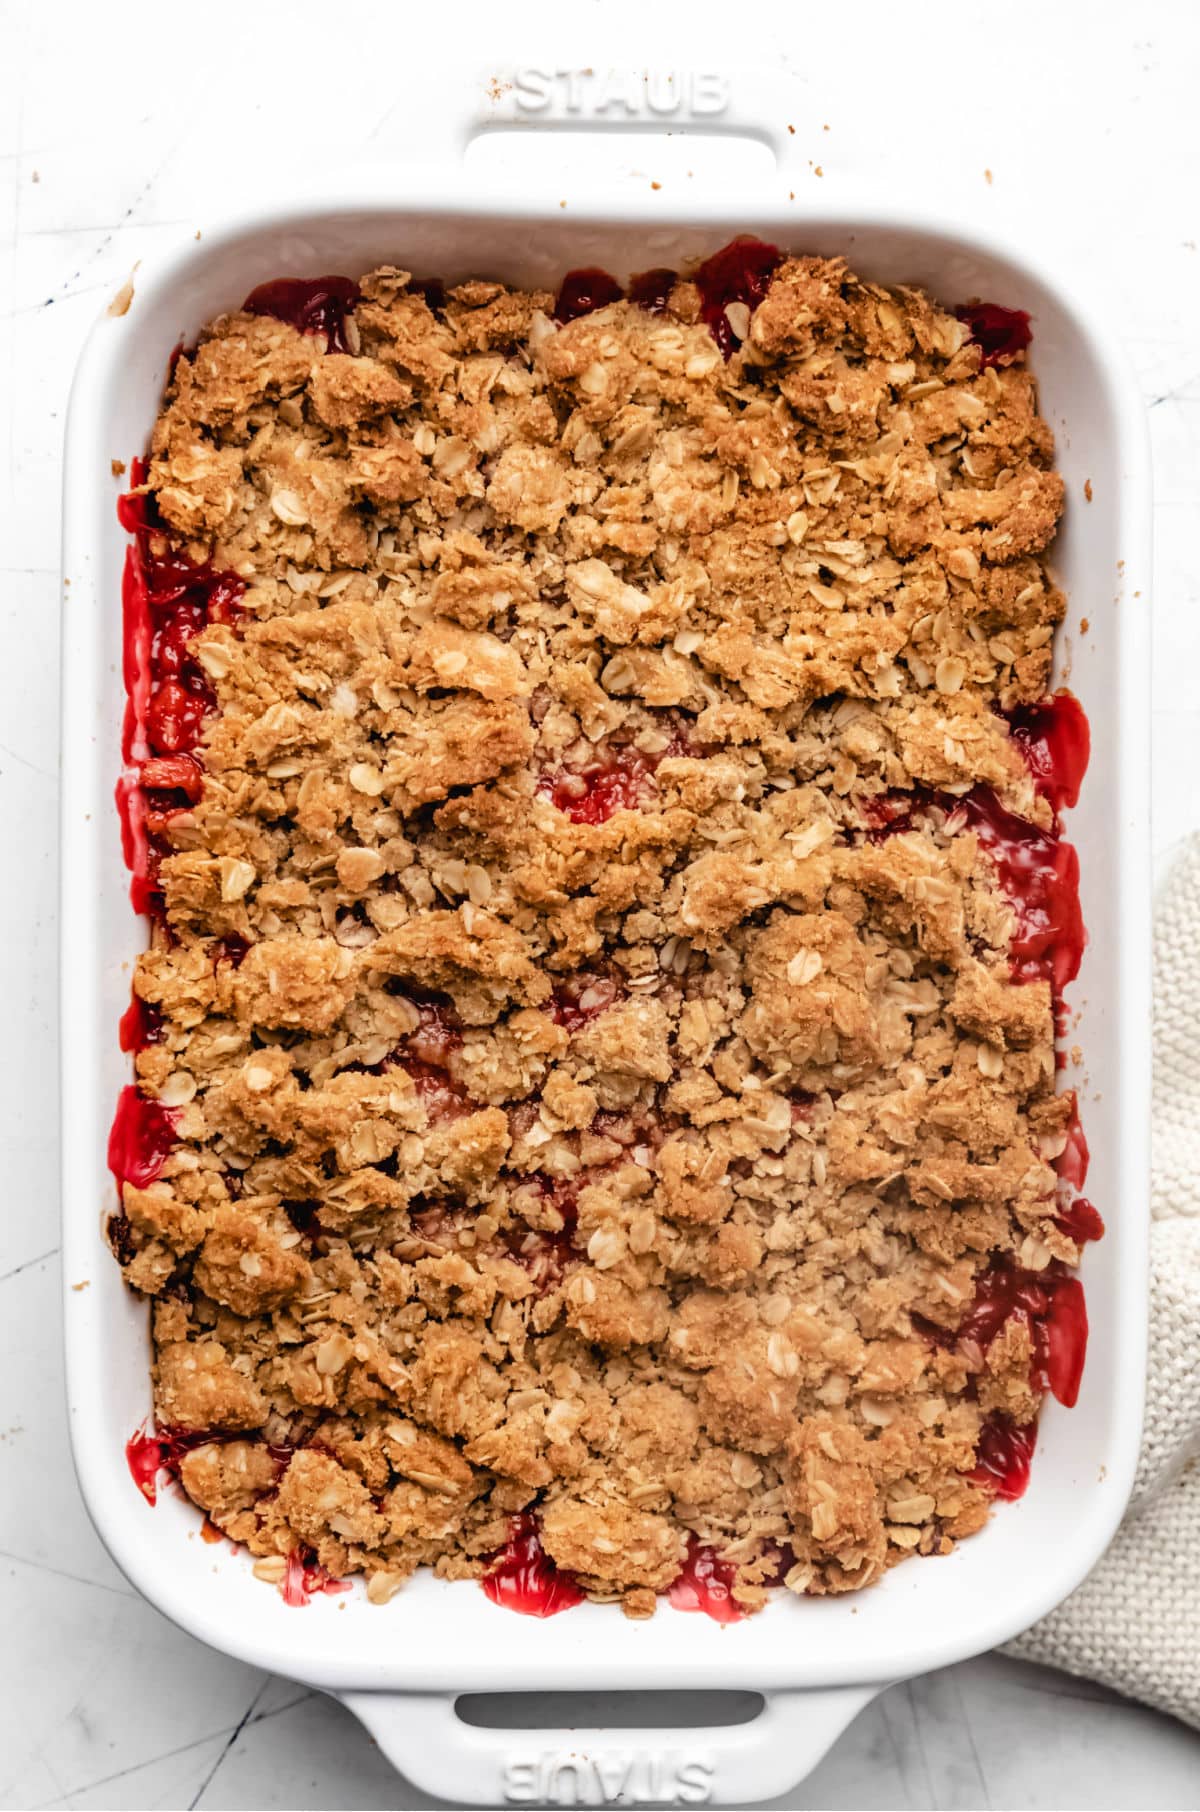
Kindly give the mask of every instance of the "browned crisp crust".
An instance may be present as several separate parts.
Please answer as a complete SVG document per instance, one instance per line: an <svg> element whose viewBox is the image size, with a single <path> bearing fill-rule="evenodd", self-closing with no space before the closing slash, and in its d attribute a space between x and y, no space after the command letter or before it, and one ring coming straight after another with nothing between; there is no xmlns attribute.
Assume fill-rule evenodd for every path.
<svg viewBox="0 0 1200 1812"><path fill-rule="evenodd" d="M333 1573L366 1572L380 1601L421 1563L451 1578L479 1574L514 1512L536 1505L547 1552L597 1596L644 1615L678 1571L689 1534L718 1547L754 1609L780 1543L791 1546L793 1591L847 1592L911 1553L938 1554L986 1520L987 1498L968 1479L985 1413L1033 1414L1028 1331L1011 1321L978 1364L920 1331L956 1327L990 1251L1077 1258L1046 1214L1064 1119L1055 1102L1050 991L1009 978L1010 909L977 839L929 811L885 842L870 839L870 801L901 788L960 793L982 781L1025 818L1048 821L999 710L1043 693L1062 601L1042 564L1064 494L1025 365L985 369L962 324L922 293L860 281L838 259L787 258L727 364L681 283L661 316L622 302L556 327L550 296L466 283L436 309L395 268L367 277L343 355L277 319L223 315L178 362L154 435L149 483L163 520L194 557L247 580L242 620L206 630L197 644L220 706L204 733L204 797L173 820L161 876L167 911L134 981L165 1030L136 1060L140 1088L177 1108L179 1145L151 1186L124 1189L128 1280L154 1298L156 1404L162 1423L222 1434L183 1460L183 1486L220 1526L264 1558L310 1547ZM640 790L600 823L574 822L554 786L614 757L641 773ZM249 943L239 967L216 940Z"/></svg>

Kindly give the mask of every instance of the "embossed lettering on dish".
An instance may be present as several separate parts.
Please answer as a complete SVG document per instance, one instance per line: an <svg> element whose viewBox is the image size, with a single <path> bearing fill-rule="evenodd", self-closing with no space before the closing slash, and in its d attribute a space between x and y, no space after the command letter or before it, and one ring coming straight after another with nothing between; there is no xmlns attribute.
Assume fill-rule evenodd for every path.
<svg viewBox="0 0 1200 1812"><path fill-rule="evenodd" d="M554 1750L524 1757L511 1756L504 1766L502 1796L507 1805L599 1806L637 1804L669 1806L707 1804L711 1800L714 1770L711 1762L676 1751L615 1751L593 1757L581 1752Z"/></svg>
<svg viewBox="0 0 1200 1812"><path fill-rule="evenodd" d="M725 113L730 103L730 78L720 73L679 70L636 71L576 69L552 70L526 67L515 72L512 91L518 113L562 113L571 117L590 116L615 119L645 117L658 118L675 116L709 118Z"/></svg>

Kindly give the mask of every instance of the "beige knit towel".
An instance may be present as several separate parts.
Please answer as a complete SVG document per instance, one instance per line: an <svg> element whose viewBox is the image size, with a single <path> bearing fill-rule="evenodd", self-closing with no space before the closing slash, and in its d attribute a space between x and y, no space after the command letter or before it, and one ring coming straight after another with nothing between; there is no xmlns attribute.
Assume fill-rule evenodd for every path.
<svg viewBox="0 0 1200 1812"><path fill-rule="evenodd" d="M1200 1727L1200 837L1193 837L1169 877L1157 906L1154 951L1153 1220L1151 1240L1151 1312L1145 1435L1130 1506L1109 1550L1080 1588L1055 1611L1008 1647L1007 1652L1086 1676Z"/></svg>

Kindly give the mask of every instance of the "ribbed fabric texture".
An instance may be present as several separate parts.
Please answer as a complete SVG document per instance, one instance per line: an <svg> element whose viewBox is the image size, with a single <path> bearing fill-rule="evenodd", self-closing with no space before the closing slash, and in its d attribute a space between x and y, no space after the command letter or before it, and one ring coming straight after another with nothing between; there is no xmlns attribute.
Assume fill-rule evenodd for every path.
<svg viewBox="0 0 1200 1812"><path fill-rule="evenodd" d="M1153 1219L1151 1253L1151 1313L1145 1434L1133 1495L1124 1522L1106 1555L1079 1589L1043 1621L1007 1647L1006 1652L1081 1674L1200 1727L1200 837L1192 839L1167 881L1156 914L1154 965Z"/></svg>

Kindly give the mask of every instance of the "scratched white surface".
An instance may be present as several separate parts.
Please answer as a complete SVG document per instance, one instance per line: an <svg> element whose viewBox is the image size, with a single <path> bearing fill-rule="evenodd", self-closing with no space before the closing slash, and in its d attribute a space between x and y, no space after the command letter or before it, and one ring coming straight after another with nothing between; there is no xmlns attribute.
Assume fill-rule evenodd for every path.
<svg viewBox="0 0 1200 1812"><path fill-rule="evenodd" d="M881 161L923 201L965 196L982 218L1022 215L1106 301L1124 334L1151 410L1156 466L1155 848L1158 865L1200 820L1198 497L1200 490L1200 21L1191 4L1030 3L835 7L598 4L490 8L465 1L419 28L406 5L257 4L123 8L0 0L0 838L5 874L0 893L0 1172L7 1186L0 1230L0 1799L2 1807L413 1807L430 1803L393 1774L356 1723L334 1703L225 1660L168 1625L132 1593L102 1551L79 1501L65 1443L59 1339L56 1202L55 947L59 470L64 401L81 336L133 267L261 181L302 185L306 169L433 141L429 102L453 118L464 46L476 64L645 62L720 68L726 55L793 70L800 182ZM1067 1678L991 1657L891 1690L863 1715L789 1804L831 1807L1194 1807L1200 1797L1200 1736Z"/></svg>

